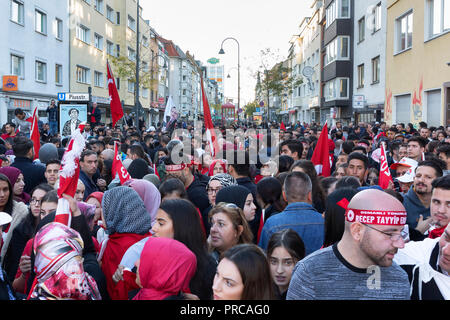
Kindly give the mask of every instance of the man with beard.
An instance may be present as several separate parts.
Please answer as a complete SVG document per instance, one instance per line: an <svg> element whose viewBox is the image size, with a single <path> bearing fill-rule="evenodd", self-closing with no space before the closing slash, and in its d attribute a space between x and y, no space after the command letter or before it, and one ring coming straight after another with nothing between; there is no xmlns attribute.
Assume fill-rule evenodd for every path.
<svg viewBox="0 0 450 320"><path fill-rule="evenodd" d="M287 300L318 299L338 299L351 300L356 299L373 300L409 300L409 284L407 275L393 260L397 250L404 247L409 234L405 231L406 215L405 209L401 202L387 193L376 189L366 189L356 194L349 203L345 198L338 202L342 207L346 208L344 233L341 240L333 245L313 253L296 264L287 293Z"/></svg>
<svg viewBox="0 0 450 320"><path fill-rule="evenodd" d="M411 299L416 300L450 300L450 226L448 223L450 219L450 176L444 176L434 180L432 184L433 190L430 208L431 214L435 228L429 232L429 237L423 241L411 242L407 243L404 248L399 250L398 254L395 256L394 261L402 267L408 274L411 285Z"/></svg>
<svg viewBox="0 0 450 320"><path fill-rule="evenodd" d="M420 162L419 163L415 171L415 175L413 184L407 193L404 197L404 201L403 203L407 212L407 223L410 229L415 229L421 215L424 220L430 216L430 205L432 193L432 181L437 178L443 175L442 169L437 161L431 159Z"/></svg>

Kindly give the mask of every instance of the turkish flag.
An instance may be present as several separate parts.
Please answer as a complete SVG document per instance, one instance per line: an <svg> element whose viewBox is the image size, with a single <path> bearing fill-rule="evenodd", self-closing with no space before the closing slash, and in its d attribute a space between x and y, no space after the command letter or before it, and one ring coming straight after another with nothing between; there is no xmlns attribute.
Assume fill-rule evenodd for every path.
<svg viewBox="0 0 450 320"><path fill-rule="evenodd" d="M37 107L36 107L33 113L32 119L31 124L32 122L30 137L33 142L35 156L34 154L34 160L38 158L39 157L40 143L40 135L38 125L38 121L36 113L37 113Z"/></svg>
<svg viewBox="0 0 450 320"><path fill-rule="evenodd" d="M327 177L331 175L331 167L329 155L328 130L327 123L325 123L314 151L313 155L311 159L315 167L316 171L319 176Z"/></svg>
<svg viewBox="0 0 450 320"><path fill-rule="evenodd" d="M210 109L207 97L204 91L203 78L201 78L201 86L203 103L204 117L206 132L207 143L209 144L210 148L213 158L216 158L218 151L219 153L219 148L211 116Z"/></svg>
<svg viewBox="0 0 450 320"><path fill-rule="evenodd" d="M284 124L282 120L280 127L280 129L285 131L286 129L285 125Z"/></svg>
<svg viewBox="0 0 450 320"><path fill-rule="evenodd" d="M393 183L388 164L386 154L385 148L383 143L381 143L381 150L380 163L379 184L382 189L387 189L389 186L390 182Z"/></svg>
<svg viewBox="0 0 450 320"><path fill-rule="evenodd" d="M107 62L107 69L108 85L110 100L111 116L112 118L113 128L117 122L124 116L124 114L122 106L119 95L113 75L109 62Z"/></svg>
<svg viewBox="0 0 450 320"><path fill-rule="evenodd" d="M118 173L121 184L122 185L127 181L132 179L125 167L124 167L119 155L117 145L115 141L114 148L114 155L112 167L112 176L115 177Z"/></svg>

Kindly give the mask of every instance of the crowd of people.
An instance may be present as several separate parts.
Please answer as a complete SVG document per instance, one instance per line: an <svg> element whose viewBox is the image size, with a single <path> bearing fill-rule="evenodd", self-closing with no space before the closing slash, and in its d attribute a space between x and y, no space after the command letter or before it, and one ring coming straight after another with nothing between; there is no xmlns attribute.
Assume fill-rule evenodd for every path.
<svg viewBox="0 0 450 320"><path fill-rule="evenodd" d="M24 115L17 113L17 120L3 125L0 143L0 221L1 245L0 300L43 299L116 300L203 300L412 299L450 300L450 126L434 128L421 121L416 129L412 124L360 123L343 125L339 120L328 129L328 141L331 176L318 175L312 159L322 130L320 124L289 123L282 129L275 123L234 123L228 126L216 125L222 133L231 128L250 133L243 138L218 139L218 151L206 141L194 141L194 124L176 123L167 131L165 125L135 128L127 123L106 126L95 119L95 108L89 112L92 119L84 128L85 147L79 159L80 175L74 196L62 195L69 202L72 215L70 226L55 222L61 164L71 137L58 134L56 114L51 117L47 135L41 135L41 147L36 155ZM379 186L382 147L386 149L392 182L384 189ZM116 145L121 162L131 178L124 183L112 172ZM279 130L279 139L274 142L268 130ZM252 141L263 141L254 150ZM191 145L189 153L182 148L187 143ZM176 127L185 129L183 134L177 134Z"/></svg>

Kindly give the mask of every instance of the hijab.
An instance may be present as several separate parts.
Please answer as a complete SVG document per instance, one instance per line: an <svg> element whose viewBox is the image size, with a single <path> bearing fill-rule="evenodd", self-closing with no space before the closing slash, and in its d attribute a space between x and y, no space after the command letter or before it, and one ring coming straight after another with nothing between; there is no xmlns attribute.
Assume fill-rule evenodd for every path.
<svg viewBox="0 0 450 320"><path fill-rule="evenodd" d="M124 183L124 186L128 186L135 190L143 201L147 211L150 215L152 221L152 225L154 224L156 217L157 211L160 205L161 201L161 196L159 191L154 184L146 180L141 179L137 180L135 178Z"/></svg>
<svg viewBox="0 0 450 320"><path fill-rule="evenodd" d="M33 245L35 256L36 285L31 294L31 298L42 300L99 300L101 299L96 282L89 274L84 271L82 258L83 242L78 232L60 223L53 222L45 225L36 235Z"/></svg>
<svg viewBox="0 0 450 320"><path fill-rule="evenodd" d="M211 177L208 183L207 188L209 187L209 183L212 181L216 180L220 182L222 187L223 188L231 186L238 185L238 184L235 178L232 176L226 173L219 173Z"/></svg>
<svg viewBox="0 0 450 320"><path fill-rule="evenodd" d="M225 161L218 159L217 159L213 161L209 167L208 174L210 177L214 175L214 169L217 163L219 163L222 167L224 171L224 173L227 173L227 170Z"/></svg>
<svg viewBox="0 0 450 320"><path fill-rule="evenodd" d="M14 167L8 166L6 167L0 167L0 173L1 173L8 177L9 180L11 184L12 192L14 192L14 186L20 174L22 174L21 170L18 169ZM32 197L28 194L24 192L21 193L23 194L17 195L13 194L13 198L18 202L22 202L26 204L28 204L31 198Z"/></svg>
<svg viewBox="0 0 450 320"><path fill-rule="evenodd" d="M103 198L102 203L103 215L105 219L107 232L110 235L117 233L127 233L144 234L148 233L151 228L151 219L142 200L134 189L123 186L119 186L105 192Z"/></svg>
<svg viewBox="0 0 450 320"><path fill-rule="evenodd" d="M243 210L245 205L246 200L251 191L245 187L238 185L234 185L236 186L232 186L226 187L222 189L217 193L216 200L216 204L223 202L228 203L232 203L236 205Z"/></svg>
<svg viewBox="0 0 450 320"><path fill-rule="evenodd" d="M142 288L132 300L162 300L171 296L175 296L181 292L189 292L189 284L196 271L197 265L196 256L182 243L176 240L168 238L150 237L146 243L140 257L140 262L138 270L139 277Z"/></svg>

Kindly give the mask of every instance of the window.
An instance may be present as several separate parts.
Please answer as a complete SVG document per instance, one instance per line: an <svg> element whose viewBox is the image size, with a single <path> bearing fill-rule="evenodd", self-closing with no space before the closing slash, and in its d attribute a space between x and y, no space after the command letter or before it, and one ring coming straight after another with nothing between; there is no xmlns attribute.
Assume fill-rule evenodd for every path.
<svg viewBox="0 0 450 320"><path fill-rule="evenodd" d="M142 36L142 43L144 47L148 47L149 43L148 42L148 38L144 36Z"/></svg>
<svg viewBox="0 0 450 320"><path fill-rule="evenodd" d="M358 74L358 88L363 88L364 86L364 64L360 64L362 65L359 65L357 70Z"/></svg>
<svg viewBox="0 0 450 320"><path fill-rule="evenodd" d="M336 60L348 60L350 56L350 40L349 36L338 36L326 46L325 66L332 62Z"/></svg>
<svg viewBox="0 0 450 320"><path fill-rule="evenodd" d="M100 50L103 50L103 37L99 35L96 32L94 37L95 47Z"/></svg>
<svg viewBox="0 0 450 320"><path fill-rule="evenodd" d="M128 92L133 93L134 93L135 87L135 82L134 82L130 80L128 80Z"/></svg>
<svg viewBox="0 0 450 320"><path fill-rule="evenodd" d="M380 56L379 56L372 59L372 84L379 83L380 79Z"/></svg>
<svg viewBox="0 0 450 320"><path fill-rule="evenodd" d="M86 43L89 43L90 41L90 30L87 28L81 25L77 25L76 30L76 38Z"/></svg>
<svg viewBox="0 0 450 320"><path fill-rule="evenodd" d="M85 84L90 84L90 69L81 66L77 66L76 71L76 76L77 82Z"/></svg>
<svg viewBox="0 0 450 320"><path fill-rule="evenodd" d="M108 20L114 23L114 11L111 7L107 6L106 7L106 15Z"/></svg>
<svg viewBox="0 0 450 320"><path fill-rule="evenodd" d="M120 45L118 44L117 43L116 48L117 57L120 57Z"/></svg>
<svg viewBox="0 0 450 320"><path fill-rule="evenodd" d="M442 33L450 31L450 0L427 0L427 8L428 12L425 16L428 21L428 38L431 38Z"/></svg>
<svg viewBox="0 0 450 320"><path fill-rule="evenodd" d="M413 20L413 12L411 11L396 20L396 52L400 52L408 49L412 47Z"/></svg>
<svg viewBox="0 0 450 320"><path fill-rule="evenodd" d="M337 19L338 19L350 18L350 0L335 0L330 3L330 4L326 9L326 28L327 28Z"/></svg>
<svg viewBox="0 0 450 320"><path fill-rule="evenodd" d="M117 90L120 90L120 78L116 78L116 84Z"/></svg>
<svg viewBox="0 0 450 320"><path fill-rule="evenodd" d="M135 19L128 15L128 21L127 25L131 30L135 31L136 29L136 24Z"/></svg>
<svg viewBox="0 0 450 320"><path fill-rule="evenodd" d="M147 98L149 97L149 89L147 88L142 88L142 97Z"/></svg>
<svg viewBox="0 0 450 320"><path fill-rule="evenodd" d="M103 0L95 0L95 4L94 7L99 13L103 14Z"/></svg>
<svg viewBox="0 0 450 320"><path fill-rule="evenodd" d="M324 90L325 101L328 101L342 99L348 99L349 95L348 88L349 78L336 78L325 83Z"/></svg>
<svg viewBox="0 0 450 320"><path fill-rule="evenodd" d="M46 76L47 70L47 64L41 61L36 61L35 66L36 70L35 71L35 77L36 81L45 83L47 80Z"/></svg>
<svg viewBox="0 0 450 320"><path fill-rule="evenodd" d="M381 2L378 4L377 4L373 10L373 30L371 31L375 32L381 29L381 13L382 15L381 8Z"/></svg>
<svg viewBox="0 0 450 320"><path fill-rule="evenodd" d="M47 15L43 12L39 10L35 10L35 30L40 33L46 35L47 33Z"/></svg>
<svg viewBox="0 0 450 320"><path fill-rule="evenodd" d="M62 79L63 75L62 70L63 72L62 65L58 64L56 64L55 67L55 81L56 85L62 85L63 81Z"/></svg>
<svg viewBox="0 0 450 320"><path fill-rule="evenodd" d="M135 50L134 50L129 47L128 48L128 57L131 61L135 61L136 59L136 54Z"/></svg>
<svg viewBox="0 0 450 320"><path fill-rule="evenodd" d="M120 12L116 12L117 22L118 25L120 25Z"/></svg>
<svg viewBox="0 0 450 320"><path fill-rule="evenodd" d="M365 37L365 17L362 17L358 22L358 29L359 33L358 34L358 43L364 41Z"/></svg>
<svg viewBox="0 0 450 320"><path fill-rule="evenodd" d="M145 72L149 72L149 70L148 63L144 61L140 62L142 63L142 70Z"/></svg>
<svg viewBox="0 0 450 320"><path fill-rule="evenodd" d="M24 24L24 5L22 1L13 0L12 2L11 0L11 19L12 21L22 25Z"/></svg>
<svg viewBox="0 0 450 320"><path fill-rule="evenodd" d="M103 73L95 71L94 74L94 85L98 87L104 87L104 77Z"/></svg>
<svg viewBox="0 0 450 320"><path fill-rule="evenodd" d="M62 40L63 36L63 21L57 18L55 20L55 35L58 40Z"/></svg>
<svg viewBox="0 0 450 320"><path fill-rule="evenodd" d="M111 42L107 40L106 42L107 44L107 54L112 55L110 56L114 56L114 44Z"/></svg>
<svg viewBox="0 0 450 320"><path fill-rule="evenodd" d="M24 57L19 56L11 54L11 74L14 75L21 76L19 77L24 77Z"/></svg>

